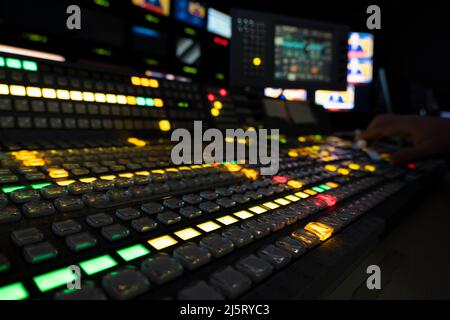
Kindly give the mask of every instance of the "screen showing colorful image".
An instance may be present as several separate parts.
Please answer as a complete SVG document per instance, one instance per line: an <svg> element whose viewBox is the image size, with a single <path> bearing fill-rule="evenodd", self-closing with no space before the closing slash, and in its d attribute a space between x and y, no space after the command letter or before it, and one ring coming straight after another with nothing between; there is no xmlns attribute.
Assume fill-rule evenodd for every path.
<svg viewBox="0 0 450 320"><path fill-rule="evenodd" d="M353 59L349 59L348 67L347 82L351 84L367 84L372 81L373 73L373 64L371 59L359 59L355 58Z"/></svg>
<svg viewBox="0 0 450 320"><path fill-rule="evenodd" d="M307 101L307 91L303 89L288 89L274 88L268 87L264 89L264 95L271 98L284 100L291 101Z"/></svg>
<svg viewBox="0 0 450 320"><path fill-rule="evenodd" d="M349 84L346 91L335 91L321 90L317 90L315 94L315 103L318 105L322 105L326 109L330 111L341 111L350 110L354 108L355 94L355 87Z"/></svg>
<svg viewBox="0 0 450 320"><path fill-rule="evenodd" d="M330 32L305 28L301 28L296 26L275 25L274 50L275 57L274 66L274 76L276 80L293 81L331 81L331 75L333 56L333 34Z"/></svg>
<svg viewBox="0 0 450 320"><path fill-rule="evenodd" d="M200 2L187 0L176 0L175 15L176 19L186 23L200 28L204 27L205 23L206 15L206 8Z"/></svg>
<svg viewBox="0 0 450 320"><path fill-rule="evenodd" d="M360 58L373 59L373 54L374 40L373 35L368 33L363 33L353 32L349 34L348 47L348 55L349 59Z"/></svg>
<svg viewBox="0 0 450 320"><path fill-rule="evenodd" d="M169 16L170 14L170 0L132 0L132 3L135 5L148 10L155 13L165 16Z"/></svg>
<svg viewBox="0 0 450 320"><path fill-rule="evenodd" d="M216 10L212 8L208 8L208 17L207 28L208 32L210 32L226 38L231 38L231 17L228 15Z"/></svg>

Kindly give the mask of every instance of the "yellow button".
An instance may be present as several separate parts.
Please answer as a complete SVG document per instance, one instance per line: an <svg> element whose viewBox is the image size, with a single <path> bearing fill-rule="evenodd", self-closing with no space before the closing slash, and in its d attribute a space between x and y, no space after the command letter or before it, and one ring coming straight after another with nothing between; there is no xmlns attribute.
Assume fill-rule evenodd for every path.
<svg viewBox="0 0 450 320"><path fill-rule="evenodd" d="M275 209L280 207L281 206L273 202L267 202L263 204L263 206L268 208L271 209Z"/></svg>
<svg viewBox="0 0 450 320"><path fill-rule="evenodd" d="M279 204L284 206L289 204L291 202L287 200L282 198L279 198L273 201Z"/></svg>
<svg viewBox="0 0 450 320"><path fill-rule="evenodd" d="M198 228L206 232L210 232L214 230L219 229L221 226L216 223L211 221L208 221L197 225Z"/></svg>
<svg viewBox="0 0 450 320"><path fill-rule="evenodd" d="M242 210L244 211L240 211L233 214L238 217L239 217L239 218L244 220L249 218L253 216L254 215L249 212L245 210Z"/></svg>
<svg viewBox="0 0 450 320"><path fill-rule="evenodd" d="M287 184L292 187L296 189L298 189L302 187L303 185L303 183L299 181L295 180L289 180Z"/></svg>
<svg viewBox="0 0 450 320"><path fill-rule="evenodd" d="M285 197L287 200L294 202L298 201L301 199L298 197L293 195L289 195Z"/></svg>
<svg viewBox="0 0 450 320"><path fill-rule="evenodd" d="M159 237L147 241L153 247L158 250L162 250L163 249L171 246L176 244L178 241L175 240L175 239L168 235L167 235Z"/></svg>
<svg viewBox="0 0 450 320"><path fill-rule="evenodd" d="M225 216L224 216L217 219L216 220L225 225L229 225L234 223L238 221L237 219L229 215Z"/></svg>
<svg viewBox="0 0 450 320"><path fill-rule="evenodd" d="M295 193L295 195L303 199L305 199L309 197L309 195L303 192L299 192Z"/></svg>
<svg viewBox="0 0 450 320"><path fill-rule="evenodd" d="M77 182L74 180L65 180L61 181L57 181L56 183L60 186L67 186L71 184Z"/></svg>
<svg viewBox="0 0 450 320"><path fill-rule="evenodd" d="M321 241L323 241L329 238L332 234L334 230L333 228L323 223L319 222L310 222L303 228L317 235Z"/></svg>
<svg viewBox="0 0 450 320"><path fill-rule="evenodd" d="M308 194L312 196L317 194L317 192L313 190L309 189L305 190L303 190L303 192Z"/></svg>
<svg viewBox="0 0 450 320"><path fill-rule="evenodd" d="M171 125L169 121L167 120L160 120L159 122L159 126L160 130L166 132L166 131L170 131L171 127Z"/></svg>
<svg viewBox="0 0 450 320"><path fill-rule="evenodd" d="M175 235L183 240L188 240L198 236L201 234L200 232L192 228L185 228L187 229L180 230L176 232L174 232Z"/></svg>
<svg viewBox="0 0 450 320"><path fill-rule="evenodd" d="M252 61L254 66L260 66L262 63L262 61L260 57L254 57Z"/></svg>
<svg viewBox="0 0 450 320"><path fill-rule="evenodd" d="M259 214L261 214L267 211L267 210L260 206L255 206L248 209L249 210L254 213Z"/></svg>

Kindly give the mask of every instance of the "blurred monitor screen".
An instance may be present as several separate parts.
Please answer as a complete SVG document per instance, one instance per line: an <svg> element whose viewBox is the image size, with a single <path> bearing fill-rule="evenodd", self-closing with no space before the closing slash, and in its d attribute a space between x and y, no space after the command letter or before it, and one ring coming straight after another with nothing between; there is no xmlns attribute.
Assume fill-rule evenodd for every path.
<svg viewBox="0 0 450 320"><path fill-rule="evenodd" d="M355 87L352 85L348 85L346 91L339 91L317 90L315 93L315 102L317 105L321 105L326 109L330 111L346 111L354 109L355 93Z"/></svg>
<svg viewBox="0 0 450 320"><path fill-rule="evenodd" d="M373 55L374 39L372 34L366 33L351 32L349 35L348 44L348 55L347 82L351 84L367 84L372 82L373 74Z"/></svg>
<svg viewBox="0 0 450 320"><path fill-rule="evenodd" d="M284 100L291 101L307 101L307 91L302 89L288 89L274 88L268 87L264 89L264 95L271 98Z"/></svg>
<svg viewBox="0 0 450 320"><path fill-rule="evenodd" d="M170 14L170 0L132 0L132 3L136 6L140 7L152 12L165 16L169 16Z"/></svg>
<svg viewBox="0 0 450 320"><path fill-rule="evenodd" d="M175 12L175 16L177 20L181 21L186 23L200 28L204 27L205 23L206 15L206 9L204 5L197 1L183 0L176 0Z"/></svg>
<svg viewBox="0 0 450 320"><path fill-rule="evenodd" d="M231 36L231 17L228 15L216 10L212 8L208 8L208 14L207 31L229 39Z"/></svg>

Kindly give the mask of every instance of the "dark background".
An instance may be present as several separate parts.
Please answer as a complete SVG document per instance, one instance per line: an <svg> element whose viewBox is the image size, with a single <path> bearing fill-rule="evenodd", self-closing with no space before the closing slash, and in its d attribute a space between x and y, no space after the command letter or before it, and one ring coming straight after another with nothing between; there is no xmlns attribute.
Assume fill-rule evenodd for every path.
<svg viewBox="0 0 450 320"><path fill-rule="evenodd" d="M449 12L445 1L430 1L422 2L403 0L379 1L344 1L242 0L208 0L205 4L227 13L232 7L236 7L346 24L354 31L371 32L375 34L375 60L374 81L369 95L364 103L367 107L355 113L348 114L331 114L336 129L367 123L375 113L384 111L379 102L379 91L376 69L385 67L394 110L398 113L411 113L436 114L439 110L450 110L450 104L446 96L450 86L450 66L447 41L450 28ZM141 53L131 52L130 45L131 41L129 33L124 32L122 45L108 43L107 47L113 53L109 56L95 56L90 48L95 44L94 38L105 40L110 29L99 21L94 28L80 32L69 31L65 30L65 9L68 4L78 4L86 8L122 19L126 30L130 28L134 21L142 20L142 10L134 8L126 0L109 0L110 8L103 8L95 4L94 0L67 1L63 0L18 0L12 1L0 0L0 41L45 50L60 52L71 60L96 60L102 63L117 63L141 69L152 69L182 74L182 66L173 57L175 38L186 35L182 32L186 25L171 18L162 18L158 28L169 36L167 51L155 55L160 61L158 65L150 67L143 63L144 57ZM194 38L204 44L202 48L203 55L199 73L193 77L201 81L225 86L226 80L222 82L213 77L216 72L228 73L227 51L211 46L212 35L203 30L197 29L197 34ZM367 30L366 25L367 14L365 9L372 4L378 4L381 8L382 30ZM48 36L47 43L31 43L23 38L23 32L41 32Z"/></svg>

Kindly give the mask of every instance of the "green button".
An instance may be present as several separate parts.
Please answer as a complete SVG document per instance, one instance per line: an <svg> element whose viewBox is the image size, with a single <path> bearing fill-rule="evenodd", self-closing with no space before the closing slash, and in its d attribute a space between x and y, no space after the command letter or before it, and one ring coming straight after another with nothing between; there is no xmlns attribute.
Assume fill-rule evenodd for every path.
<svg viewBox="0 0 450 320"><path fill-rule="evenodd" d="M146 103L146 99L143 97L137 97L136 100L137 105L141 106L145 106Z"/></svg>
<svg viewBox="0 0 450 320"><path fill-rule="evenodd" d="M5 65L5 59L2 57L0 57L0 67L4 67Z"/></svg>
<svg viewBox="0 0 450 320"><path fill-rule="evenodd" d="M2 188L2 191L5 193L10 193L16 190L27 188L24 186L9 186L11 187L6 187Z"/></svg>
<svg viewBox="0 0 450 320"><path fill-rule="evenodd" d="M313 187L312 190L313 190L320 193L326 191L322 189L323 188L317 187Z"/></svg>
<svg viewBox="0 0 450 320"><path fill-rule="evenodd" d="M52 183L39 183L35 184L32 184L31 187L33 189L38 190L48 186L52 185Z"/></svg>
<svg viewBox="0 0 450 320"><path fill-rule="evenodd" d="M154 100L151 98L146 98L146 105L152 107L154 106Z"/></svg>
<svg viewBox="0 0 450 320"><path fill-rule="evenodd" d="M29 71L37 71L38 69L37 63L33 61L25 60L23 61L22 62L22 66L24 70Z"/></svg>
<svg viewBox="0 0 450 320"><path fill-rule="evenodd" d="M6 61L6 66L10 68L16 69L20 69L22 68L21 61L18 59L11 58L7 58Z"/></svg>
<svg viewBox="0 0 450 320"><path fill-rule="evenodd" d="M35 283L41 292L46 292L53 289L67 284L76 280L75 274L67 267L63 268L38 276L34 277L33 279Z"/></svg>
<svg viewBox="0 0 450 320"><path fill-rule="evenodd" d="M113 258L108 255L104 255L99 257L84 261L79 264L80 266L87 275L92 275L103 271L111 268L117 265L117 263Z"/></svg>
<svg viewBox="0 0 450 320"><path fill-rule="evenodd" d="M325 190L329 190L332 188L324 184L323 184L319 186L321 189Z"/></svg>
<svg viewBox="0 0 450 320"><path fill-rule="evenodd" d="M126 261L134 260L150 253L150 250L149 250L139 243L138 245L131 246L117 251L117 253L120 257Z"/></svg>
<svg viewBox="0 0 450 320"><path fill-rule="evenodd" d="M29 295L22 283L18 282L2 287L0 287L0 300L23 300L29 297Z"/></svg>

